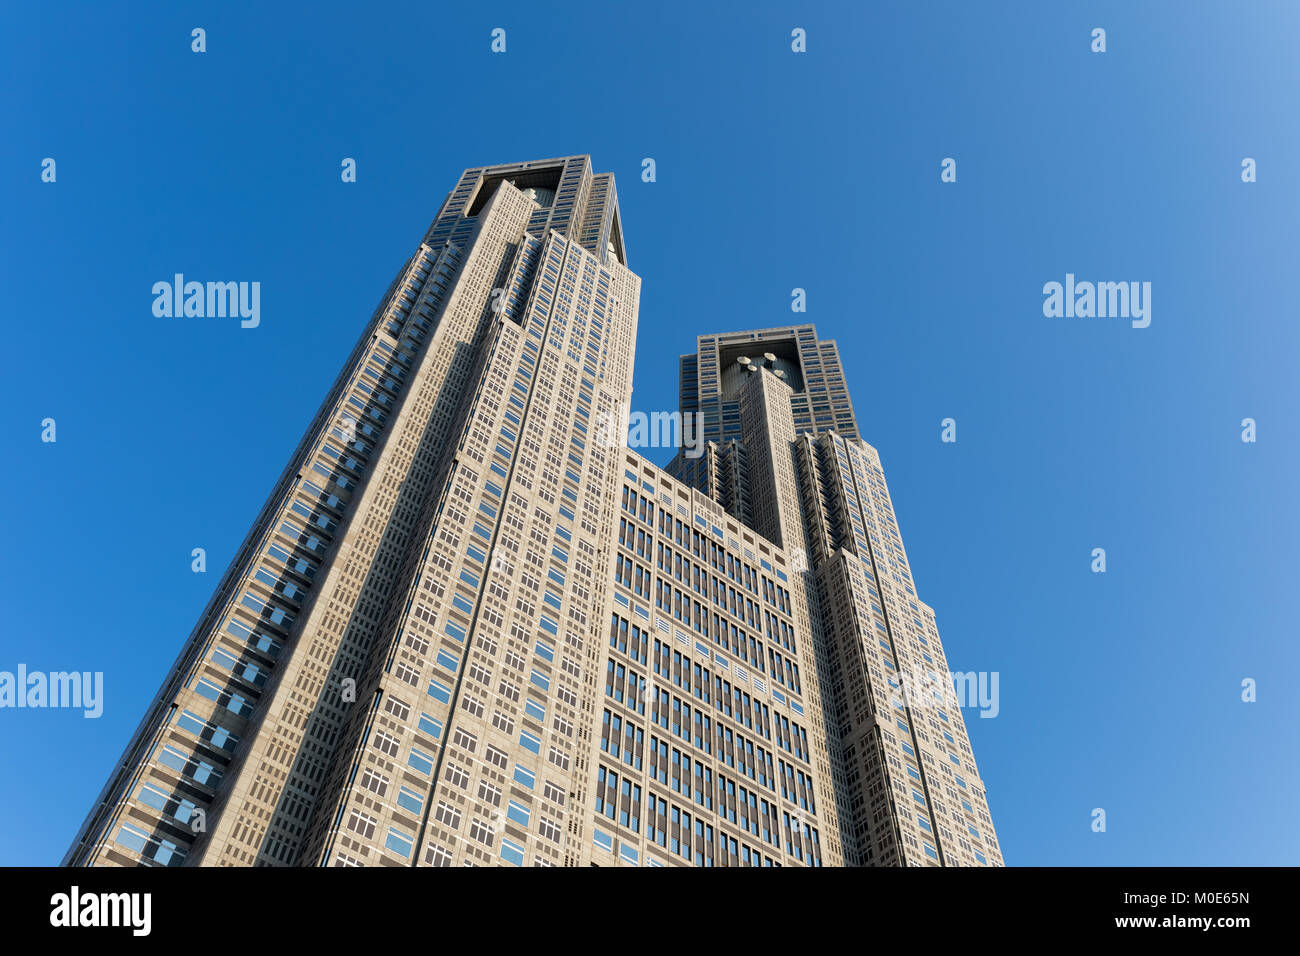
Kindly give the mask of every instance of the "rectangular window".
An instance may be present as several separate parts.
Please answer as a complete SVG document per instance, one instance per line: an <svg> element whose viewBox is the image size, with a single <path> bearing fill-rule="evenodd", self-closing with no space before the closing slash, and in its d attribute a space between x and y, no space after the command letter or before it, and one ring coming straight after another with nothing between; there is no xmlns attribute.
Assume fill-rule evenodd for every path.
<svg viewBox="0 0 1300 956"><path fill-rule="evenodd" d="M443 727L442 723L426 713L421 713L418 725L419 729L424 732L429 734L436 739L440 739Z"/></svg>
<svg viewBox="0 0 1300 956"><path fill-rule="evenodd" d="M518 823L525 828L529 826L531 815L531 809L515 800L511 800L508 804L507 815L510 819Z"/></svg>
<svg viewBox="0 0 1300 956"><path fill-rule="evenodd" d="M503 839L500 848L500 857L510 863L517 866L523 866L524 854L523 848L509 840Z"/></svg>
<svg viewBox="0 0 1300 956"><path fill-rule="evenodd" d="M423 795L407 787L404 786L400 788L397 798L398 805L416 814L421 813L423 804Z"/></svg>
<svg viewBox="0 0 1300 956"><path fill-rule="evenodd" d="M385 843L385 847L390 850L395 852L404 857L409 857L411 851L413 846L413 838L404 833L396 828L390 828Z"/></svg>
<svg viewBox="0 0 1300 956"><path fill-rule="evenodd" d="M427 776L431 775L434 763L432 757L413 747L408 757L408 765Z"/></svg>

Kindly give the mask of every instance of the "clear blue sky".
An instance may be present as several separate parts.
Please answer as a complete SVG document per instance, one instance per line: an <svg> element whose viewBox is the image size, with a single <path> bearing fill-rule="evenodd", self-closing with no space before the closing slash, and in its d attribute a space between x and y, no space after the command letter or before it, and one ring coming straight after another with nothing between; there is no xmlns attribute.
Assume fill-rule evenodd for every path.
<svg viewBox="0 0 1300 956"><path fill-rule="evenodd" d="M0 290L6 339L0 669L104 671L105 714L0 709L0 863L57 863L370 312L464 167L586 152L617 177L631 267L644 278L634 407L674 408L677 358L701 333L809 320L841 346L863 435L880 450L921 597L934 606L952 667L1001 673L1001 714L965 716L1009 864L1296 864L1296 722L1297 410L1298 59L1296 6L1278 3L835 3L631 4L572 2L559 15L525 4L318 4L292 15L276 4L8 4L0 15ZM261 326L153 317L151 285L178 272L196 279L261 281ZM1152 282L1152 324L1044 317L1042 286L1071 272L1081 279ZM207 548L209 573L190 572L191 548ZM342 157L358 159L358 183L340 183ZM808 314L790 314L793 287L807 289ZM192 27L206 28L208 53L189 52ZM489 52L491 28L507 29L507 53ZM958 160L958 183L940 183L942 158ZM940 443L942 418L958 420L958 443ZM791 28L807 29L808 53L790 52ZM1090 573L1092 548L1107 549L1108 573ZM1258 680L1258 703L1240 702L1242 678ZM1242 418L1258 420L1258 443L1240 441ZM1107 53L1090 52L1090 30L1107 29ZM1258 160L1258 183L1240 181L1244 156ZM1108 810L1107 833L1090 832L1092 808ZM43 418L57 419L57 444L39 441ZM42 158L57 160L57 183L40 182ZM656 159L658 182L640 182L642 158Z"/></svg>

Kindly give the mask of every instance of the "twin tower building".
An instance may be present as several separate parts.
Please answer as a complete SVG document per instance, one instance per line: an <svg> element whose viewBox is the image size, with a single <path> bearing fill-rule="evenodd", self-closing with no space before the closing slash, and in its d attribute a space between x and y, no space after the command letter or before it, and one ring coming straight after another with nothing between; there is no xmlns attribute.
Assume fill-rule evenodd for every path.
<svg viewBox="0 0 1300 956"><path fill-rule="evenodd" d="M607 435L630 404L640 279L629 270L614 180L578 156L466 170L374 313L62 861L75 866L747 866L1002 865L1001 855L931 609L917 598L876 450L861 440L836 347L807 325L703 336L680 364L681 412L698 443L662 469Z"/></svg>

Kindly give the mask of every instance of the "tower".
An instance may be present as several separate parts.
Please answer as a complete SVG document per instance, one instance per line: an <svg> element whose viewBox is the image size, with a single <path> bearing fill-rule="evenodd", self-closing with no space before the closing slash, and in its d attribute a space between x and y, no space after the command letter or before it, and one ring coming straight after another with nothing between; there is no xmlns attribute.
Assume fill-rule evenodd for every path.
<svg viewBox="0 0 1300 956"><path fill-rule="evenodd" d="M698 352L680 359L683 416L692 411L706 441L698 458L679 453L669 469L783 549L798 574L792 581L796 607L806 605L813 652L804 669L819 674L828 761L832 767L846 862L850 865L1001 865L1002 858L932 609L918 598L877 451L860 437L836 343L819 340L812 325L700 336Z"/></svg>
<svg viewBox="0 0 1300 956"><path fill-rule="evenodd" d="M860 438L837 349L809 325L700 337L697 354L681 359L682 411L703 431L704 455L657 468L608 427L630 403L640 281L628 267L613 175L594 173L586 155L466 170L379 304L70 848L64 864L121 866L794 865L1000 863L979 777L952 693L932 611L917 599L876 452Z"/></svg>
<svg viewBox="0 0 1300 956"><path fill-rule="evenodd" d="M416 863L422 833L443 811L433 783L471 770L445 751L455 743L491 768L500 791L524 784L513 752L523 746L548 763L546 784L567 795L581 766L578 732L596 680L585 660L585 629L604 612L614 473L611 453L588 440L589 421L630 395L639 281L627 268L613 176L593 173L586 155L466 170L375 312L78 834L64 862L75 865L284 865L346 860L369 863ZM509 718L480 698L490 693L519 707ZM465 860L484 856L466 840ZM493 835L492 858L508 842ZM536 782L537 801L551 793Z"/></svg>

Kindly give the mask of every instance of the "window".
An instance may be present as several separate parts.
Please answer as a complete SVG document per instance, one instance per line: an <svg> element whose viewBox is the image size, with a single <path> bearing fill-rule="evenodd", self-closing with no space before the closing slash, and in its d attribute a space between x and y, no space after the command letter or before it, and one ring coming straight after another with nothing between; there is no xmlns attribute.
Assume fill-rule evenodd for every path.
<svg viewBox="0 0 1300 956"><path fill-rule="evenodd" d="M434 817L436 821L451 829L455 829L459 827L462 818L460 810L444 801L439 801Z"/></svg>
<svg viewBox="0 0 1300 956"><path fill-rule="evenodd" d="M368 767L362 774L359 782L362 787L375 793L382 797L386 795L389 779L383 775L378 773Z"/></svg>
<svg viewBox="0 0 1300 956"><path fill-rule="evenodd" d="M551 820L545 817L540 817L537 830L540 835L546 839L559 844L561 837L561 829L557 822Z"/></svg>
<svg viewBox="0 0 1300 956"><path fill-rule="evenodd" d="M385 843L386 848L404 857L409 857L413 846L413 838L396 828L390 827Z"/></svg>
<svg viewBox="0 0 1300 956"><path fill-rule="evenodd" d="M397 804L403 808L408 810L418 815L422 811L424 796L411 788L404 786L400 788L397 798Z"/></svg>
<svg viewBox="0 0 1300 956"><path fill-rule="evenodd" d="M500 850L500 857L508 862L518 866L522 866L524 859L524 855L523 848L509 840L503 838Z"/></svg>
<svg viewBox="0 0 1300 956"><path fill-rule="evenodd" d="M433 758L418 749L413 747L408 757L408 765L427 776L431 775L434 763Z"/></svg>
<svg viewBox="0 0 1300 956"><path fill-rule="evenodd" d="M478 818L473 818L469 832L469 836L476 841L488 846L492 846L495 838L495 834L491 826Z"/></svg>
<svg viewBox="0 0 1300 956"><path fill-rule="evenodd" d="M418 726L421 731L429 734L435 739L440 739L443 727L442 722L425 713L421 713Z"/></svg>
<svg viewBox="0 0 1300 956"><path fill-rule="evenodd" d="M507 816L525 828L529 826L531 815L531 809L515 800L511 800L508 805Z"/></svg>
<svg viewBox="0 0 1300 956"><path fill-rule="evenodd" d="M553 802L558 805L563 806L565 802L565 793L562 788L548 780L545 784L543 794L544 798Z"/></svg>
<svg viewBox="0 0 1300 956"><path fill-rule="evenodd" d="M442 703L446 703L450 701L451 692L450 688L435 680L431 680L427 692L429 696Z"/></svg>
<svg viewBox="0 0 1300 956"><path fill-rule="evenodd" d="M142 787L138 795L138 799L145 804L158 810L163 810L169 798L168 794L158 788L152 784L146 783Z"/></svg>
<svg viewBox="0 0 1300 956"><path fill-rule="evenodd" d="M468 787L470 780L468 773L462 768L454 764L449 764L446 776L447 782L456 787L463 790Z"/></svg>
<svg viewBox="0 0 1300 956"><path fill-rule="evenodd" d="M147 844L148 836L145 832L130 824L124 824L119 832L116 842L139 854Z"/></svg>
<svg viewBox="0 0 1300 956"><path fill-rule="evenodd" d="M448 867L452 866L452 858L450 852L440 846L430 844L426 852L425 860L426 864L437 867Z"/></svg>
<svg viewBox="0 0 1300 956"><path fill-rule="evenodd" d="M355 810L350 815L347 825L348 829L356 832L367 839L372 838L375 831L377 821L367 815Z"/></svg>

